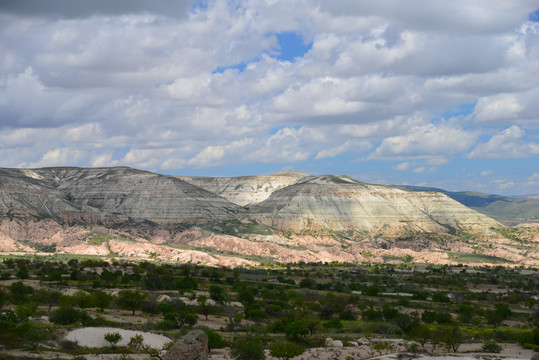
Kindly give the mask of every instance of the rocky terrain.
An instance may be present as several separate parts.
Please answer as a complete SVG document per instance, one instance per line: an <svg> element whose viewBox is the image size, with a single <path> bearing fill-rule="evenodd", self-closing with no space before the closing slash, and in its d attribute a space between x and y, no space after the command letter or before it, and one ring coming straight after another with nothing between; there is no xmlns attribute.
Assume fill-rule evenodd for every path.
<svg viewBox="0 0 539 360"><path fill-rule="evenodd" d="M275 262L360 262L364 261L387 262L417 261L449 264L463 262L515 265L539 265L537 245L539 230L535 227L506 228L496 221L467 207L439 192L412 192L392 187L363 183L345 176L308 176L301 173L283 172L272 175L230 178L173 177L124 167L87 169L77 168L0 169L0 250L6 252L20 252L65 253L199 263L211 265L244 266Z"/></svg>

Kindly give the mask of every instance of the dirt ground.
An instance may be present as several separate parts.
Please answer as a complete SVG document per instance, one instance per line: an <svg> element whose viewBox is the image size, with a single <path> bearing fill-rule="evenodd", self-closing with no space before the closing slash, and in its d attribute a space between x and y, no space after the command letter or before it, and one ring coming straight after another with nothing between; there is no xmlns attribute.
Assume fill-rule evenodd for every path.
<svg viewBox="0 0 539 360"><path fill-rule="evenodd" d="M470 360L501 359L511 360L514 359L530 359L534 351L525 349L516 344L499 344L503 347L503 351L499 354L489 354L477 352L482 347L482 343L471 343L461 345L458 353L450 354L421 355L415 360ZM358 347L326 348L312 348L308 349L300 356L293 358L293 360L309 360L313 359L326 360L349 360L370 359L391 360L398 359L398 353L386 354L381 356L377 354L373 354L372 350L367 346L363 345ZM42 352L38 354L25 351L14 350L8 353L12 355L34 357L38 356L53 359L72 359L72 356L54 352ZM228 349L216 349L210 352L209 360L231 360ZM102 354L98 355L85 355L87 360L119 360L121 355L115 354ZM146 355L138 354L132 354L133 360L146 360L150 358ZM279 360L276 358L272 357L266 352L267 360ZM0 352L1 359L2 352Z"/></svg>

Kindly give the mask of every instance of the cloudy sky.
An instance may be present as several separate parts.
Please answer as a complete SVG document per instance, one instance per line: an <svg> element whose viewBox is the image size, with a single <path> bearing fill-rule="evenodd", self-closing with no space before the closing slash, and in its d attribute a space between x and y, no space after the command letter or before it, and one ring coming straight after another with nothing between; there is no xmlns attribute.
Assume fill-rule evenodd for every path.
<svg viewBox="0 0 539 360"><path fill-rule="evenodd" d="M539 2L535 0L451 0L363 0L229 0L201 1L163 0L80 0L1 0L0 11L0 167L85 166L128 166L170 174L217 176L267 174L287 168L313 174L346 174L365 182L437 186L450 190L471 190L502 194L539 194Z"/></svg>

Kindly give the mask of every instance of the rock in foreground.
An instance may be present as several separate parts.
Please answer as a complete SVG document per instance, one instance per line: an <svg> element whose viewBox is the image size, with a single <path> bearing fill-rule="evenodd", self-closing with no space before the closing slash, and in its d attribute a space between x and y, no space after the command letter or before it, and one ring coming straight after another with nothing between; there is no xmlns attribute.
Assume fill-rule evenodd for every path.
<svg viewBox="0 0 539 360"><path fill-rule="evenodd" d="M208 344L208 337L204 331L200 330L195 330L181 338L169 349L163 358L163 360L207 360L209 355Z"/></svg>

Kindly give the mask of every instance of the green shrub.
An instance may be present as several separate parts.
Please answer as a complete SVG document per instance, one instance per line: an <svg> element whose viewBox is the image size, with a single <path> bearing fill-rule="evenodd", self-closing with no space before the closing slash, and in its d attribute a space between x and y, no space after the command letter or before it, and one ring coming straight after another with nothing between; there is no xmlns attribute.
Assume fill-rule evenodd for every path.
<svg viewBox="0 0 539 360"><path fill-rule="evenodd" d="M270 345L270 355L278 358L282 360L287 360L293 358L302 354L306 350L301 346L292 342L278 342Z"/></svg>
<svg viewBox="0 0 539 360"><path fill-rule="evenodd" d="M213 349L217 349L224 348L227 346L227 342L221 337L221 335L212 329L209 328L205 328L204 331L207 334L208 338L208 344L209 350Z"/></svg>
<svg viewBox="0 0 539 360"><path fill-rule="evenodd" d="M83 323L85 325L92 325L93 319L85 311L72 308L68 307L61 307L54 311L51 316L50 321L56 324L63 325L67 325L79 322Z"/></svg>
<svg viewBox="0 0 539 360"><path fill-rule="evenodd" d="M265 355L262 340L258 337L250 334L240 338L232 345L230 353L231 357L236 360L261 360L265 359Z"/></svg>
<svg viewBox="0 0 539 360"><path fill-rule="evenodd" d="M117 343L121 341L122 339L122 337L120 333L118 332L110 332L112 333L107 333L104 335L104 339L111 344L112 348L115 348Z"/></svg>
<svg viewBox="0 0 539 360"><path fill-rule="evenodd" d="M495 342L493 341L487 341L484 345L483 343L482 350L483 352L492 353L500 353L503 349L502 347Z"/></svg>

